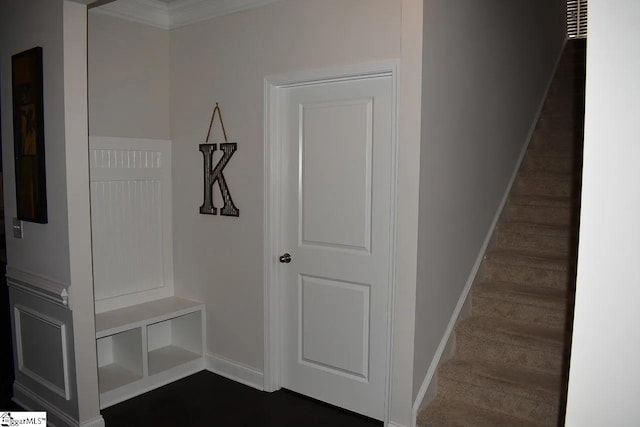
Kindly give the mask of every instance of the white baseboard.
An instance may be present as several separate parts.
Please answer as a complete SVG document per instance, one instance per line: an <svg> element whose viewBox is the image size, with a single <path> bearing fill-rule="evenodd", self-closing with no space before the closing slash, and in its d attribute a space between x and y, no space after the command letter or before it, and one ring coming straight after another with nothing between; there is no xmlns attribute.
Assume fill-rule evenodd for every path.
<svg viewBox="0 0 640 427"><path fill-rule="evenodd" d="M90 421L85 422L80 425L80 427L105 427L105 423L103 418L104 417L100 416Z"/></svg>
<svg viewBox="0 0 640 427"><path fill-rule="evenodd" d="M15 381L13 387L14 396L12 400L17 404L26 410L33 411L43 410L47 412L47 425L54 427L79 427L79 422L78 421L49 402L43 399L29 389ZM102 425L104 427L104 421Z"/></svg>
<svg viewBox="0 0 640 427"><path fill-rule="evenodd" d="M224 377L264 392L264 385L263 372L254 368L218 355L212 354L208 354L205 356L206 360L206 369L211 372L215 373Z"/></svg>
<svg viewBox="0 0 640 427"><path fill-rule="evenodd" d="M387 427L406 427L406 426L394 423L393 422L389 422L388 424L387 422Z"/></svg>
<svg viewBox="0 0 640 427"><path fill-rule="evenodd" d="M566 39L560 51L535 115L524 143L501 201L495 213L477 257L442 338L422 383L412 407L412 427L416 426L417 417L441 361L444 353L453 336L453 332L470 293L471 288L482 263L486 251L491 241L496 227L499 221L520 168L526 154L529 144L534 134L546 100L566 45Z"/></svg>

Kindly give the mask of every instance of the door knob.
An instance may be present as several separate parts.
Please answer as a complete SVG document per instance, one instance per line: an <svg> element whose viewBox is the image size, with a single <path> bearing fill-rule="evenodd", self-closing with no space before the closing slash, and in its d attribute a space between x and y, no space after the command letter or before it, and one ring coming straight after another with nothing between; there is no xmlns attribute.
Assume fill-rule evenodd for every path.
<svg viewBox="0 0 640 427"><path fill-rule="evenodd" d="M290 263L292 258L291 259L291 255L289 253L285 253L279 257L280 264L281 263Z"/></svg>

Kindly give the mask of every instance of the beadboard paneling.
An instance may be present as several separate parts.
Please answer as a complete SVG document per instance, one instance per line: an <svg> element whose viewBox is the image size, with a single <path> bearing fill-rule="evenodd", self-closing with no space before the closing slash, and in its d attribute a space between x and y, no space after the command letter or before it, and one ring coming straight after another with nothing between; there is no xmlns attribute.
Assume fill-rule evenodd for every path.
<svg viewBox="0 0 640 427"><path fill-rule="evenodd" d="M100 312L138 303L147 300L173 295L173 277L171 231L171 147L169 141L125 138L91 137L90 146L92 233L96 311Z"/></svg>

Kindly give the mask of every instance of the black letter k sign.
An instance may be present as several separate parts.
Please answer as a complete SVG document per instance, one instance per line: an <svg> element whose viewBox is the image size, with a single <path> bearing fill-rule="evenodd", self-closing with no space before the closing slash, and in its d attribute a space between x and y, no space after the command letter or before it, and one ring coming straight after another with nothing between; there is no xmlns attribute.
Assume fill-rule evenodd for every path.
<svg viewBox="0 0 640 427"><path fill-rule="evenodd" d="M214 153L217 149L217 144L199 144L199 151L203 153L204 161L204 202L200 209L201 214L217 215L217 210L213 203L213 186L217 180L224 204L220 214L226 216L239 216L239 210L234 204L225 179L223 173L225 167L237 149L237 143L221 143L220 148L223 154L214 169L213 164L213 157Z"/></svg>

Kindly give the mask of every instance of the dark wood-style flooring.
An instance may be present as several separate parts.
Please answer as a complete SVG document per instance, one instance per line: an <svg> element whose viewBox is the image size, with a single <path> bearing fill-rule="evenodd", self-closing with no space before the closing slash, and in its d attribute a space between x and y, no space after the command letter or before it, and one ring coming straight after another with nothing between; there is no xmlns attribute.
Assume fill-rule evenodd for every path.
<svg viewBox="0 0 640 427"><path fill-rule="evenodd" d="M272 393L262 392L206 371L204 371L106 409L102 411L107 427L172 427L176 426L187 427L276 427L304 427L308 426L355 427L381 427L383 423L323 403L285 390Z"/></svg>

